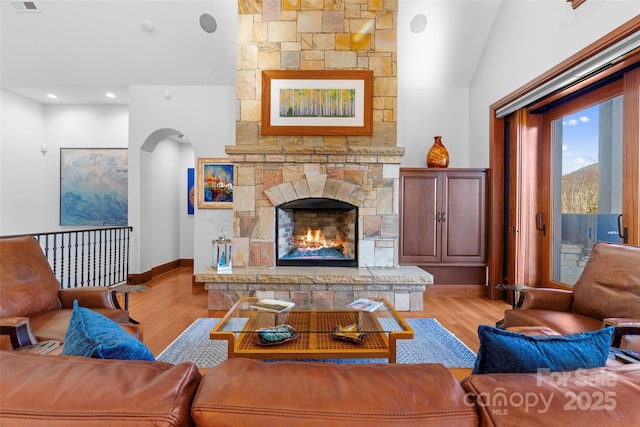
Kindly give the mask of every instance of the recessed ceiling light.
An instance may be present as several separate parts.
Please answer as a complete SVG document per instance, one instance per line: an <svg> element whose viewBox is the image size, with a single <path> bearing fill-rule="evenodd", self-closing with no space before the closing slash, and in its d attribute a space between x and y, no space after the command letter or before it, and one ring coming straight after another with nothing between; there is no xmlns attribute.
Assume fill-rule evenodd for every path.
<svg viewBox="0 0 640 427"><path fill-rule="evenodd" d="M215 17L208 13L204 13L200 15L199 21L200 25L203 30L208 33L213 33L216 31L217 27L217 22L215 18Z"/></svg>
<svg viewBox="0 0 640 427"><path fill-rule="evenodd" d="M106 94L105 92L105 97L113 99L117 97L116 96L114 93L108 92Z"/></svg>
<svg viewBox="0 0 640 427"><path fill-rule="evenodd" d="M56 95L52 93L48 93L46 96L51 99L57 99L57 95Z"/></svg>

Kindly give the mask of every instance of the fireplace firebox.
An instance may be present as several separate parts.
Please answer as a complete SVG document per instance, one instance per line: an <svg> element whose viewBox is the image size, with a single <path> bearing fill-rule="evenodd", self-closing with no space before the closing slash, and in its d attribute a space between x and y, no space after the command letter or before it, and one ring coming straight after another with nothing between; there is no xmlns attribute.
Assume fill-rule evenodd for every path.
<svg viewBox="0 0 640 427"><path fill-rule="evenodd" d="M276 266L328 266L351 267L357 266L358 212L357 206L338 200L325 198L307 198L284 203L276 207Z"/></svg>

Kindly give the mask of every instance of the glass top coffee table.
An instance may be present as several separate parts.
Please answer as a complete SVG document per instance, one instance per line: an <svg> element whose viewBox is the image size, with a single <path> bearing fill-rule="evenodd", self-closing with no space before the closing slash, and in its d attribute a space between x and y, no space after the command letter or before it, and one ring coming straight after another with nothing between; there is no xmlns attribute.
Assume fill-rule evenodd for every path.
<svg viewBox="0 0 640 427"><path fill-rule="evenodd" d="M228 344L228 358L241 357L260 359L307 359L330 358L385 358L391 363L396 363L396 339L413 339L413 330L385 298L369 298L383 303L381 307L372 312L361 311L345 308L327 310L308 308L296 308L281 313L277 313L250 308L250 304L259 300L252 297L242 297L225 315L210 332L210 340L226 340ZM280 325L288 325L295 329L297 334L294 339L273 345L266 345L256 338L258 330L275 327ZM336 332L336 326L347 328L347 337L341 337ZM362 340L352 339L357 336L362 336ZM355 326L357 333L351 333Z"/></svg>

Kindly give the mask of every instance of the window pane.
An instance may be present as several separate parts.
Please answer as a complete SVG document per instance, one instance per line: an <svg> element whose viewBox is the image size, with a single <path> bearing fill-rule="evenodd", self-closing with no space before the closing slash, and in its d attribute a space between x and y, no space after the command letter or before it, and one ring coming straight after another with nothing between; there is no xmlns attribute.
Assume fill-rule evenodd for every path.
<svg viewBox="0 0 640 427"><path fill-rule="evenodd" d="M552 141L554 160L553 199L553 280L572 286L578 277L594 243L598 241L622 242L618 235L617 220L622 210L622 95L556 120L552 123Z"/></svg>

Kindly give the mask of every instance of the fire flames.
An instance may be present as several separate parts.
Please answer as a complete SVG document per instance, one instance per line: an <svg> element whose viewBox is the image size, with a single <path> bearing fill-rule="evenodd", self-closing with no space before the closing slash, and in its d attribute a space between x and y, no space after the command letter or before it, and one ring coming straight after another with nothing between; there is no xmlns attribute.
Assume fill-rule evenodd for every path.
<svg viewBox="0 0 640 427"><path fill-rule="evenodd" d="M306 234L302 235L297 239L294 242L300 252L311 251L315 251L326 248L339 250L340 252L344 252L344 246L342 241L339 237L334 240L327 240L322 230L320 229L313 229L309 227Z"/></svg>

